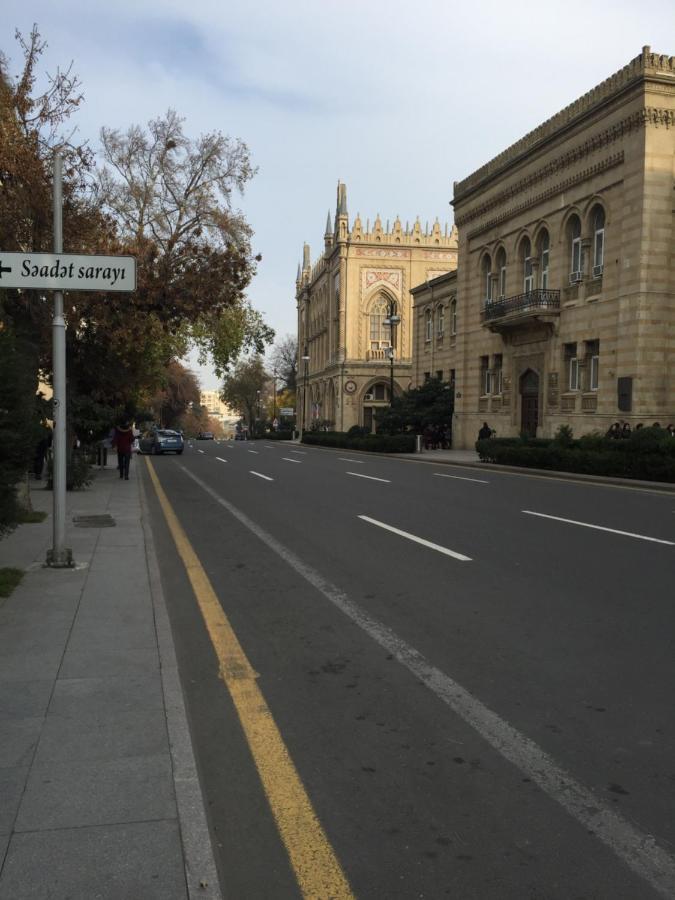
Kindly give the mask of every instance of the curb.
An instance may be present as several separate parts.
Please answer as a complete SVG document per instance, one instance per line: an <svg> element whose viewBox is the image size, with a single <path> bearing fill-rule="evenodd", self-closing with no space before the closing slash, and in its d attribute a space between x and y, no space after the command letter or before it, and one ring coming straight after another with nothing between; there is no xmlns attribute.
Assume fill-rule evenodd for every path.
<svg viewBox="0 0 675 900"><path fill-rule="evenodd" d="M161 583L160 572L150 520L147 495L143 476L138 479L141 502L141 520L144 536L148 571L160 660L160 668L179 824L183 851L187 890L190 900L223 900L191 738L167 607Z"/></svg>
<svg viewBox="0 0 675 900"><path fill-rule="evenodd" d="M419 459L416 453L411 457L400 457L411 461L472 468L485 472L490 471L552 479L557 480L565 480L593 484L647 490L659 493L675 493L675 484L662 482L620 478L611 476L598 476L581 473L577 473L503 465L488 462L444 459Z"/></svg>
<svg viewBox="0 0 675 900"><path fill-rule="evenodd" d="M484 472L493 472L558 480L563 480L600 486L620 487L666 494L675 492L675 484L672 483L621 478L609 476L598 476L581 473L573 473L560 471L501 465L481 461L457 460L445 458L425 458L425 453L412 453L408 454L386 453L313 445L309 445L315 450L337 451L373 457L400 459L407 462L471 468Z"/></svg>

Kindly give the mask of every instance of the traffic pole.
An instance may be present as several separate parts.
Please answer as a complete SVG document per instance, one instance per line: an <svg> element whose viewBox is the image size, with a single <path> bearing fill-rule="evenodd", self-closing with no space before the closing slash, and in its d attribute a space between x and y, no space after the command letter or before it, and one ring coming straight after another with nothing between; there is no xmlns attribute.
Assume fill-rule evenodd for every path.
<svg viewBox="0 0 675 900"><path fill-rule="evenodd" d="M52 327L53 349L53 467L52 471L53 491L53 546L47 553L46 566L57 568L68 568L74 565L71 550L65 547L66 517L67 440L66 417L66 357L65 324L63 313L63 293L55 290ZM54 156L53 189L53 212L54 254L63 253L62 210L62 155L57 149Z"/></svg>

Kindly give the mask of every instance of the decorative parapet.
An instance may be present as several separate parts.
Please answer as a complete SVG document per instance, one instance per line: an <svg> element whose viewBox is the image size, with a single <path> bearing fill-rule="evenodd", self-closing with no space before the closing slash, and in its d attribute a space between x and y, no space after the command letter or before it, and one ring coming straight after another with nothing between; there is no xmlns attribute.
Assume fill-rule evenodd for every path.
<svg viewBox="0 0 675 900"><path fill-rule="evenodd" d="M533 130L466 178L454 183L454 198L455 202L470 192L484 180L539 144L558 131L579 119L614 95L621 93L630 85L642 79L649 78L671 81L675 88L675 57L652 53L650 46L644 46L642 53L617 72Z"/></svg>

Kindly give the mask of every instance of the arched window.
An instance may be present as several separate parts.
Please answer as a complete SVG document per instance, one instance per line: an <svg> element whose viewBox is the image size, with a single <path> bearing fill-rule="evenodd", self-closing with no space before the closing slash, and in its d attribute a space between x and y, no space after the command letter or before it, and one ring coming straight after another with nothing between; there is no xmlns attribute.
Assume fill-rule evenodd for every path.
<svg viewBox="0 0 675 900"><path fill-rule="evenodd" d="M530 293L534 287L533 270L531 252L531 243L528 237L522 241L521 250L523 270L523 293Z"/></svg>
<svg viewBox="0 0 675 900"><path fill-rule="evenodd" d="M538 246L538 250L540 273L539 279L540 281L540 288L547 291L549 282L549 263L550 241L548 232L544 230L539 237Z"/></svg>
<svg viewBox="0 0 675 900"><path fill-rule="evenodd" d="M568 226L571 270L570 271L570 282L582 281L582 257L581 234L581 223L579 217L575 215L571 217Z"/></svg>
<svg viewBox="0 0 675 900"><path fill-rule="evenodd" d="M603 208L599 205L594 208L592 219L594 236L593 245L593 276L602 276L604 263L604 243L605 221L605 213Z"/></svg>
<svg viewBox="0 0 675 900"><path fill-rule="evenodd" d="M390 330L385 321L388 316L388 306L385 298L378 298L372 306L370 313L370 345L371 351L389 346Z"/></svg>
<svg viewBox="0 0 675 900"><path fill-rule="evenodd" d="M429 343L432 339L433 329L433 319L432 312L430 308L428 308L425 313L425 341Z"/></svg>
<svg viewBox="0 0 675 900"><path fill-rule="evenodd" d="M445 310L444 306L440 304L437 310L437 336L442 339L444 332L444 326Z"/></svg>
<svg viewBox="0 0 675 900"><path fill-rule="evenodd" d="M456 299L452 299L450 306L451 333L452 336L456 335L457 331L457 303Z"/></svg>
<svg viewBox="0 0 675 900"><path fill-rule="evenodd" d="M493 301L492 290L492 270L491 257L487 254L483 257L482 266L482 271L484 287L484 298L486 303Z"/></svg>
<svg viewBox="0 0 675 900"><path fill-rule="evenodd" d="M506 295L506 254L504 249L500 248L497 255L496 262L498 277L498 291L499 299L503 299Z"/></svg>

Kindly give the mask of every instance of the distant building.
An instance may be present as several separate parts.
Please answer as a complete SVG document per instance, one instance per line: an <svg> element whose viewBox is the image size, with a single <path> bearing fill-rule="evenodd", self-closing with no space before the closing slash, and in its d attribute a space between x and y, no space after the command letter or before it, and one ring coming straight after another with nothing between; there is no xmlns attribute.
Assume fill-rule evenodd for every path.
<svg viewBox="0 0 675 900"><path fill-rule="evenodd" d="M236 424L240 417L223 402L218 391L210 391L202 391L200 394L200 405L207 410L208 414L219 421L223 426Z"/></svg>
<svg viewBox="0 0 675 900"><path fill-rule="evenodd" d="M674 421L675 410L675 57L660 56L647 47L629 64L454 186L455 221L459 229L459 262L456 283L456 323L451 326L451 356L447 356L447 309L432 300L430 286L415 290L416 324L424 336L416 340L415 378L449 365L456 371L454 447L471 447L484 419L502 436L524 433L551 437L562 423L571 425L576 436L594 430L604 431L619 418L632 424ZM436 278L432 292L451 296L450 281ZM436 316L441 312L445 318L441 348ZM430 309L432 321L420 320Z"/></svg>
<svg viewBox="0 0 675 900"><path fill-rule="evenodd" d="M350 225L345 184L339 183L334 225L329 213L324 236L324 252L313 265L306 243L296 282L298 322L298 368L297 387L299 428L309 428L315 423L326 423L340 431L357 424L373 430L375 410L388 406L393 372L394 396L409 388L413 377L412 308L411 287L457 268L457 233L441 227L438 221L423 228L419 220L404 227L399 219L383 224L378 214L373 224L363 224L358 214Z"/></svg>
<svg viewBox="0 0 675 900"><path fill-rule="evenodd" d="M414 325L413 330L413 385L418 386L430 378L437 378L454 384L461 357L461 348L457 342L457 271L455 270L425 282L412 288Z"/></svg>

